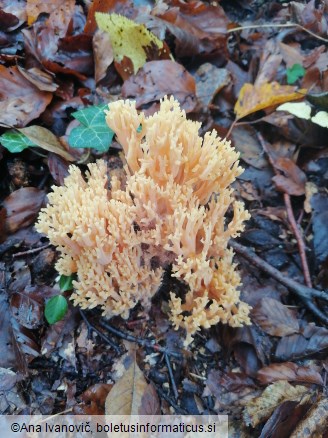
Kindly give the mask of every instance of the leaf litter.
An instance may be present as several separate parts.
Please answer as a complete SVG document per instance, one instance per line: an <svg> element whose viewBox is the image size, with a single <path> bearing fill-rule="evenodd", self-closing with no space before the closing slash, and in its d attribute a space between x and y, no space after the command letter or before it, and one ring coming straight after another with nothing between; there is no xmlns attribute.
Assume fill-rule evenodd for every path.
<svg viewBox="0 0 328 438"><path fill-rule="evenodd" d="M240 4L170 1L153 4L128 0L81 3L74 0L47 2L9 2L1 1L0 136L0 301L2 312L0 344L2 395L0 406L6 412L18 414L26 409L25 400L32 400L28 411L55 414L69 408L75 413L98 414L122 410L123 404L129 412L158 413L227 413L232 417L231 428L240 436L302 436L326 433L327 326L321 316L327 313L327 302L319 292L327 289L327 175L328 157L326 152L328 61L326 30L328 14L327 4L317 2L260 2L256 0ZM59 322L49 326L44 317L46 302L60 294L54 266L58 255L32 227L52 184L62 185L71 161L84 168L86 162L102 157L109 163L110 173L121 176L120 147L104 123L102 109L107 103L123 98L136 99L138 109L153 113L165 94L175 95L191 119L201 121L206 131L213 129L232 140L246 169L237 182L237 196L246 203L252 217L239 241L249 253L253 248L262 261L261 268L255 268L241 253L236 257L243 277L242 295L252 306L252 326L233 329L220 326L199 333L187 352L181 344L182 333L174 331L167 322L168 291L184 289L177 281L167 282L155 299L148 315L138 306L127 322L117 317L110 321L111 332L106 329L97 310L82 314L69 303L70 289L62 292L68 302L68 311ZM132 29L145 32L147 40L135 38L135 50L124 50L116 36L98 29L96 20L99 12L124 17L118 23L126 34ZM304 295L296 294L265 270L265 262L277 269L282 275L303 285L304 266L308 265L313 287ZM122 399L122 384L127 388L128 401ZM301 237L306 260L299 250ZM296 26L283 27L286 21ZM26 383L21 391L22 375Z"/></svg>

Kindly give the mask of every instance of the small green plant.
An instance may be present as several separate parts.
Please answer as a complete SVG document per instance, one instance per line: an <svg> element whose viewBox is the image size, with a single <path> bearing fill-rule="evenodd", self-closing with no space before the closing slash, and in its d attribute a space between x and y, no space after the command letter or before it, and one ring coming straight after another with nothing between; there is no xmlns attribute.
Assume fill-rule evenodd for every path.
<svg viewBox="0 0 328 438"><path fill-rule="evenodd" d="M66 313L68 308L68 304L66 298L61 295L57 295L48 300L45 307L45 317L48 323L50 324L54 324L59 321L63 319Z"/></svg>
<svg viewBox="0 0 328 438"><path fill-rule="evenodd" d="M74 129L70 133L68 141L70 146L74 148L94 148L101 152L105 152L108 150L113 138L114 133L108 126L105 119L104 109L109 107L105 104L88 107L73 113L72 116L82 124Z"/></svg>
<svg viewBox="0 0 328 438"><path fill-rule="evenodd" d="M0 141L3 146L12 153L18 153L30 147L36 147L37 145L27 137L27 136L20 132L12 131L7 131L0 137Z"/></svg>
<svg viewBox="0 0 328 438"><path fill-rule="evenodd" d="M63 295L59 294L50 299L46 304L45 309L45 318L49 324L54 324L59 321L63 319L67 312L68 304L66 299ZM68 291L73 289L73 282L76 278L76 273L69 276L61 275L58 282L61 291L63 292Z"/></svg>
<svg viewBox="0 0 328 438"><path fill-rule="evenodd" d="M294 65L286 70L287 78L287 83L290 85L294 84L298 79L303 77L306 71L302 65L298 64L294 64Z"/></svg>

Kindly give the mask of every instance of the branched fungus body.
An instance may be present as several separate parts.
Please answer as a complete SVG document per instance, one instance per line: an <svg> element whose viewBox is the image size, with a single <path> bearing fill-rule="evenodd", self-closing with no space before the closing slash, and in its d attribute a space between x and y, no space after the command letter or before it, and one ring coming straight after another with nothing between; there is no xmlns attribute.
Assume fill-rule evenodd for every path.
<svg viewBox="0 0 328 438"><path fill-rule="evenodd" d="M64 186L53 188L47 207L41 211L36 227L38 231L46 234L62 255L56 265L58 273L67 275L77 273L72 299L83 308L103 307L104 316L122 315L125 319L138 301L148 308L151 299L160 286L164 269L171 265L172 275L189 285L189 290L183 300L171 292L171 320L176 328L183 327L187 332L186 343L190 342L195 332L201 327L207 328L221 321L235 327L249 323L249 306L240 301L240 279L233 261L233 252L227 248L229 239L238 236L244 227L243 223L249 216L242 204L234 199L231 184L242 171L238 164L238 155L229 142L218 138L215 131L205 134L203 140L198 133L201 124L189 120L173 98L164 98L157 113L148 117L136 110L135 102L119 101L111 103L105 119L123 148L126 161L126 185L122 185L116 177L111 178L109 190L106 163L101 160L88 165L89 170L84 180L78 167L71 165ZM227 223L226 212L231 207L233 211L233 218Z"/></svg>

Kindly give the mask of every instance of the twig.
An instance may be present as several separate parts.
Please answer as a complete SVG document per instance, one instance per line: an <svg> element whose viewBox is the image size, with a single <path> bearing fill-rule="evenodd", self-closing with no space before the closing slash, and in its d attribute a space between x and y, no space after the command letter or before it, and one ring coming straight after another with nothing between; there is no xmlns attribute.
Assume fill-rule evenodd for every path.
<svg viewBox="0 0 328 438"><path fill-rule="evenodd" d="M229 244L237 253L241 255L252 264L271 276L280 283L282 284L296 294L303 302L306 307L317 317L326 324L328 324L328 317L323 312L322 313L312 301L313 298L318 298L328 302L328 293L305 286L283 275L282 273L255 254L251 249L231 240Z"/></svg>
<svg viewBox="0 0 328 438"><path fill-rule="evenodd" d="M308 29L297 23L285 23L283 24L273 24L251 25L247 25L234 28L230 29L227 30L227 33L231 33L235 32L249 29L270 28L289 28L296 27L306 32L312 36L318 39L327 43L328 43L328 39L326 39L317 35L313 32Z"/></svg>
<svg viewBox="0 0 328 438"><path fill-rule="evenodd" d="M174 378L172 369L168 354L166 353L164 353L164 355L166 363L168 370L174 396L177 401L179 395L177 389L176 384Z"/></svg>
<svg viewBox="0 0 328 438"><path fill-rule="evenodd" d="M164 391L156 385L155 386L157 391L161 398L165 399L175 410L177 414L183 415L187 415L189 413L184 409L179 407Z"/></svg>
<svg viewBox="0 0 328 438"><path fill-rule="evenodd" d="M20 252L13 254L13 258L19 257L27 255L34 254L43 250L44 249L48 248L51 244L49 243L43 246L28 250Z"/></svg>
<svg viewBox="0 0 328 438"><path fill-rule="evenodd" d="M88 332L94 331L97 334L114 349L117 354L121 354L121 350L117 344L116 344L104 334L91 324L88 320L86 316L82 310L80 308L80 313L83 319L87 326Z"/></svg>
<svg viewBox="0 0 328 438"><path fill-rule="evenodd" d="M312 288L312 284L311 280L310 273L307 261L306 252L304 241L300 231L299 227L296 222L293 211L289 194L284 193L284 200L286 208L288 220L297 242L299 252L300 256L303 274L306 285L310 288ZM277 169L274 161L268 149L265 141L261 133L257 131L257 136L260 143L263 149L266 153L270 163L275 173L278 175L280 174Z"/></svg>
<svg viewBox="0 0 328 438"><path fill-rule="evenodd" d="M284 193L284 201L286 206L287 216L293 232L297 241L303 272L305 283L309 288L312 288L312 284L308 265L306 255L305 244L298 225L296 222L293 211L289 194Z"/></svg>
<svg viewBox="0 0 328 438"><path fill-rule="evenodd" d="M171 351L166 348L161 346L153 341L149 341L145 339L141 339L115 328L108 324L100 320L99 325L104 328L116 336L121 338L138 344L144 347L150 348L157 352L163 353L177 358L181 360L182 358L181 354L176 352Z"/></svg>

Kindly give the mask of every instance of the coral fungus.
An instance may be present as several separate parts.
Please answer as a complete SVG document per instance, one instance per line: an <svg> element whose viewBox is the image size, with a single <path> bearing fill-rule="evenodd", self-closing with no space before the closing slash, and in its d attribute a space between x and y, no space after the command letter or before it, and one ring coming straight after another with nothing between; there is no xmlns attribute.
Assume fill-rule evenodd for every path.
<svg viewBox="0 0 328 438"><path fill-rule="evenodd" d="M149 117L137 112L134 101L118 101L111 104L106 116L107 124L115 133L125 153L127 179L124 187L114 175L108 188L106 163L100 160L90 165L85 181L76 165L72 167L63 187L54 187L49 197L49 204L40 214L37 229L48 236L52 244L56 245L62 256L55 267L62 274L77 273L72 299L84 309L101 305L107 318L119 314L126 318L138 301L147 306L161 283L163 270L170 266L172 276L179 278L190 287L184 300L171 293L171 320L175 326L185 328L187 333L186 343L190 342L194 333L201 327L207 328L220 321L236 327L249 322L248 305L240 301L238 288L240 279L233 263L233 252L226 247L230 238L238 236L243 229L243 222L250 216L241 203L234 200L231 184L242 171L238 164L238 155L228 141L218 138L215 131L205 134L203 140L198 133L201 124L189 120L173 98L164 98L157 113ZM233 211L233 218L227 224L226 213L230 206Z"/></svg>

